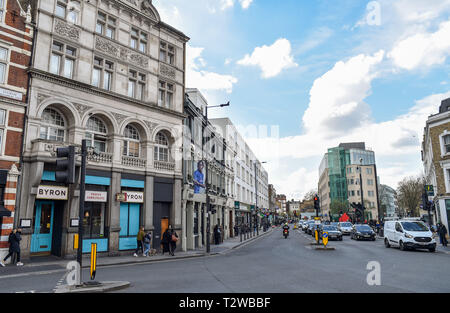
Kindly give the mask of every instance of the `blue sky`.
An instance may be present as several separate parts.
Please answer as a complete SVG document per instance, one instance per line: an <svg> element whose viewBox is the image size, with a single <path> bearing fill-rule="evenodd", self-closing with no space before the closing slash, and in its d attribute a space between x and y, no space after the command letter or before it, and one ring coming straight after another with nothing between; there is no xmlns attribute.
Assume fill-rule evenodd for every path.
<svg viewBox="0 0 450 313"><path fill-rule="evenodd" d="M236 125L277 125L280 138L248 138L249 143L260 160L268 161L265 167L269 172L269 179L280 193L285 193L291 198L300 198L308 191L317 187L319 164L328 147L337 146L340 142L363 141L376 152L380 181L394 188L403 177L420 174L423 170L420 157L420 143L427 116L436 112L441 100L450 97L450 0L386 0L372 1L350 0L282 0L153 0L165 22L179 29L191 38L188 48L187 86L200 89L211 105L231 101L231 107L211 113L213 117L229 116Z"/></svg>

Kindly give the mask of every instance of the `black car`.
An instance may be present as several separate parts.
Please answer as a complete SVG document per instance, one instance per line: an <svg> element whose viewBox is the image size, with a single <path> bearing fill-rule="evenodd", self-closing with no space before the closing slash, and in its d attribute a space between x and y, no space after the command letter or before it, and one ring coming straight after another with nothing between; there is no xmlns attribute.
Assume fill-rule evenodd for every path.
<svg viewBox="0 0 450 313"><path fill-rule="evenodd" d="M324 225L322 229L321 235L321 239L322 237L323 232L327 232L328 234L328 239L331 240L335 239L341 241L343 240L343 236L342 232L340 232L336 226L330 225Z"/></svg>
<svg viewBox="0 0 450 313"><path fill-rule="evenodd" d="M351 234L351 239L360 240L370 240L375 241L376 239L376 234L370 226L365 224L359 224L353 226Z"/></svg>
<svg viewBox="0 0 450 313"><path fill-rule="evenodd" d="M307 224L306 228L304 229L305 233L310 234L311 234L311 228L314 224L316 222L312 221L308 221Z"/></svg>

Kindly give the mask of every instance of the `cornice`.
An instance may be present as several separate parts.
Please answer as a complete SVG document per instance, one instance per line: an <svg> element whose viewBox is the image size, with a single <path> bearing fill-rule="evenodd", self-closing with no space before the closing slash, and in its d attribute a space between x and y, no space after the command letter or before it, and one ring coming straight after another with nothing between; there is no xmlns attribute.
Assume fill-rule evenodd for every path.
<svg viewBox="0 0 450 313"><path fill-rule="evenodd" d="M93 86L63 77L59 76L34 68L31 68L27 71L31 74L33 78L37 78L62 86L74 89L91 94L102 97L107 98L118 101L125 102L125 103L147 108L155 112L160 113L164 113L170 115L174 117L183 119L187 117L187 115L176 111L157 106L156 104L147 102L142 102L113 92L109 92Z"/></svg>

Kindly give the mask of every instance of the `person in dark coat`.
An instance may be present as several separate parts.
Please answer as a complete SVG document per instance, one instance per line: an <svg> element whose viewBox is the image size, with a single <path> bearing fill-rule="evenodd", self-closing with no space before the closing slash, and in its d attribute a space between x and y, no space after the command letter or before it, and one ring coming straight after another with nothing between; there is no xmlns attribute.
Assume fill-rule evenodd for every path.
<svg viewBox="0 0 450 313"><path fill-rule="evenodd" d="M4 262L15 253L16 253L17 257L17 261L16 265L19 266L23 266L23 263L20 262L20 249L21 233L21 229L14 229L10 234L8 240L9 244L10 244L9 248L9 252L7 256L0 263L1 266L5 266Z"/></svg>
<svg viewBox="0 0 450 313"><path fill-rule="evenodd" d="M221 237L221 233L219 225L216 225L214 228L214 237L215 245L219 245L220 243Z"/></svg>
<svg viewBox="0 0 450 313"><path fill-rule="evenodd" d="M163 250L162 254L164 255L165 252L169 252L170 255L170 251L171 233L171 226L169 226L169 228L163 233L163 237L161 243L163 246Z"/></svg>
<svg viewBox="0 0 450 313"><path fill-rule="evenodd" d="M446 248L448 243L446 238L447 232L447 230L444 224L440 223L438 230L438 233L440 238L441 244Z"/></svg>
<svg viewBox="0 0 450 313"><path fill-rule="evenodd" d="M173 256L174 256L174 252L176 249L178 238L179 238L178 235L174 229L171 229L170 236L170 249L169 253Z"/></svg>

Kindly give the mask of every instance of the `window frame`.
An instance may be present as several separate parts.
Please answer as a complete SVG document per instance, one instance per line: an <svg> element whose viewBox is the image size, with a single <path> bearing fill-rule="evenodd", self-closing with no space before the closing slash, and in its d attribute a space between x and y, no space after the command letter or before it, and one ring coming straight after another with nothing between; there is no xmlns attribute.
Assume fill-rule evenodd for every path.
<svg viewBox="0 0 450 313"><path fill-rule="evenodd" d="M106 59L102 57L99 57L94 55L92 72L91 81L91 85L97 88L98 88L109 91L113 91L114 79L115 67L115 63ZM96 70L100 72L99 76L98 85L94 84L94 73ZM109 74L109 84L108 88L105 88L105 74ZM99 64L96 63L96 60L98 60Z"/></svg>
<svg viewBox="0 0 450 313"><path fill-rule="evenodd" d="M0 59L0 67L3 67L4 69L3 80L0 80L0 85L6 85L8 81L9 63L10 49L3 46L0 46L0 50L4 50L5 52L5 59Z"/></svg>
<svg viewBox="0 0 450 313"><path fill-rule="evenodd" d="M95 30L95 34L103 36L110 39L115 40L116 38L117 31L116 31L118 26L117 25L118 18L102 11L98 10L97 13ZM112 30L112 36L108 36L108 30ZM102 25L101 32L98 31L98 26ZM99 18L101 16L105 16L104 20Z"/></svg>
<svg viewBox="0 0 450 313"><path fill-rule="evenodd" d="M125 127L124 132L124 144L123 148L122 153L123 156L140 158L141 156L141 139L140 134L137 128L130 124L129 124ZM131 155L130 152L130 142L139 144L138 145L138 155ZM137 135L137 139L129 136L127 136L127 128L131 128L135 131Z"/></svg>
<svg viewBox="0 0 450 313"><path fill-rule="evenodd" d="M168 109L172 109L174 104L175 84L173 83L162 80L159 80L158 85L158 101L157 103L159 107L162 107ZM171 95L171 102L168 107L167 105L167 94ZM163 98L162 100L160 96L162 92ZM172 89L169 89L168 86L172 86Z"/></svg>
<svg viewBox="0 0 450 313"><path fill-rule="evenodd" d="M148 40L149 36L148 33L134 27L132 27L131 26L129 47L140 52L144 54L147 54L148 48ZM141 51L141 44L145 44L145 48ZM135 46L132 45L133 42L135 42ZM142 37L145 36L145 39Z"/></svg>
<svg viewBox="0 0 450 313"><path fill-rule="evenodd" d="M161 132L158 132L155 139L154 152L154 160L156 161L169 163L170 161L170 144L169 140L165 134ZM157 138L161 135L165 137L164 138L168 145L164 145L166 144L160 142L159 138ZM167 156L167 159L161 159L161 155L166 156Z"/></svg>
<svg viewBox="0 0 450 313"><path fill-rule="evenodd" d="M158 56L159 61L166 63L170 65L175 66L176 64L176 47L173 45L161 40L160 42L159 49L159 58ZM169 57L167 56L172 55L172 61L171 63ZM162 53L164 56L163 60L162 58ZM172 51L170 51L171 49L172 47Z"/></svg>
<svg viewBox="0 0 450 313"><path fill-rule="evenodd" d="M96 148L95 142L99 142L104 143L104 151L100 150L98 151L105 154L108 150L108 129L107 125L104 121L104 120L97 116L94 115L90 117L89 118L86 123L86 129L85 138L87 142L88 147L93 147L95 150ZM91 120L96 120L100 122L105 130L105 132L102 132L98 130L91 129L89 128L89 124ZM91 135L91 138L88 138L88 135Z"/></svg>
<svg viewBox="0 0 450 313"><path fill-rule="evenodd" d="M68 79L75 79L76 68L77 64L78 48L75 47L69 44L67 44L62 41L57 39L52 39L49 67L48 71L53 74L64 77ZM53 57L55 56L59 57L59 61L57 73L53 72ZM66 77L66 61L69 60L72 62L71 75ZM61 45L61 50L54 49L56 45ZM73 50L74 54L68 53L68 50Z"/></svg>
<svg viewBox="0 0 450 313"><path fill-rule="evenodd" d="M66 137L67 133L67 122L64 115L58 110L52 107L47 107L42 111L41 118L41 122L39 132L39 138L42 139L50 141L61 142L65 142ZM46 123L43 118L44 113L48 110L51 110L58 114L63 124L62 126L56 124ZM56 139L50 139L50 129L55 129L57 134L58 134L58 130L62 130L63 132L63 137L62 141L58 139L58 135ZM46 128L46 134L45 138L42 137L42 128Z"/></svg>
<svg viewBox="0 0 450 313"><path fill-rule="evenodd" d="M128 85L127 96L141 101L145 101L145 95L146 87L147 75L133 69L129 69L128 74ZM130 96L130 83L132 84L133 88L132 94Z"/></svg>

